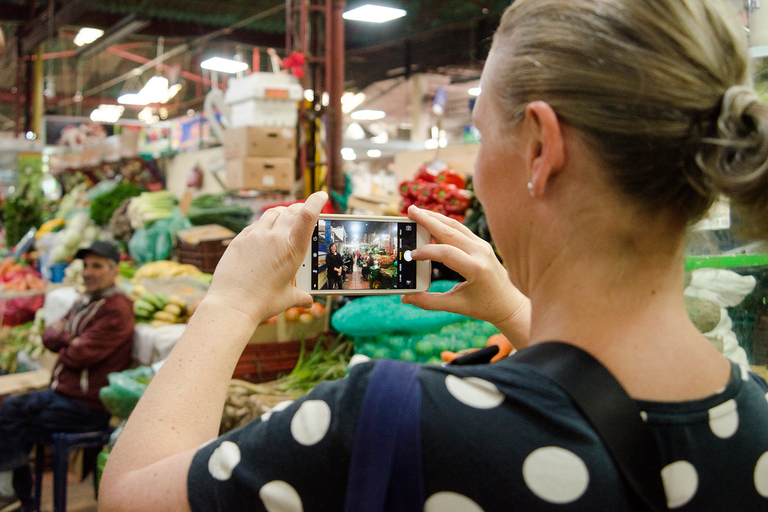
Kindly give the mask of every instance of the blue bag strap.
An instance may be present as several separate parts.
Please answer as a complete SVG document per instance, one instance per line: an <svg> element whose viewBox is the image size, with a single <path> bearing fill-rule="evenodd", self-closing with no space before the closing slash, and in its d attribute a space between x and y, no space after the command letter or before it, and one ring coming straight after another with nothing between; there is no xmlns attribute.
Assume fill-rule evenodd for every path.
<svg viewBox="0 0 768 512"><path fill-rule="evenodd" d="M424 500L420 427L421 391L418 376L420 365L385 359L376 362L370 374L359 416L351 457L345 505L345 512L423 512Z"/></svg>

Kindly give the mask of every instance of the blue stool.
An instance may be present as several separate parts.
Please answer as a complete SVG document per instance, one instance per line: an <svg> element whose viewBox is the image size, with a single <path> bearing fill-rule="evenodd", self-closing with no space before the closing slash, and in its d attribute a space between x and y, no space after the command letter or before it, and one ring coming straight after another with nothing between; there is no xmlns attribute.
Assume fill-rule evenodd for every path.
<svg viewBox="0 0 768 512"><path fill-rule="evenodd" d="M107 443L114 429L109 428L105 430L82 433L54 433L43 443L38 443L36 450L35 477L35 510L39 512L41 504L41 495L45 453L45 444L50 444L53 458L53 512L66 512L67 490L67 481L69 454L72 450L84 449L99 450ZM94 489L97 498L98 489L95 457L93 457L93 467Z"/></svg>

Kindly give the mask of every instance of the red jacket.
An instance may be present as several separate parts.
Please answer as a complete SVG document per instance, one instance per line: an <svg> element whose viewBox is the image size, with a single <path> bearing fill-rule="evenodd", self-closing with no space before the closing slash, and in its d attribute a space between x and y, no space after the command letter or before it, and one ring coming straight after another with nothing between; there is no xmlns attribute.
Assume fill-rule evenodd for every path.
<svg viewBox="0 0 768 512"><path fill-rule="evenodd" d="M54 326L45 329L42 334L43 343L49 349L60 354L52 375L51 389L62 395L79 399L97 409L107 411L98 397L100 388L108 385L107 374L126 370L132 362L132 355L134 324L132 301L116 287L92 295L82 295L64 317L65 325L61 330ZM71 344L75 338L80 338L77 343Z"/></svg>

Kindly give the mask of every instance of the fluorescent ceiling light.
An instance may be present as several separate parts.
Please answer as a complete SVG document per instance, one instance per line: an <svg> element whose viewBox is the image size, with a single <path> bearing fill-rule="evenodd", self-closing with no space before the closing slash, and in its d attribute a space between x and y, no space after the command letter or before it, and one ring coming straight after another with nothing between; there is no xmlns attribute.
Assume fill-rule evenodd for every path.
<svg viewBox="0 0 768 512"><path fill-rule="evenodd" d="M90 119L95 122L114 123L121 117L124 111L124 107L121 105L110 105L102 104L97 109L93 110L90 116Z"/></svg>
<svg viewBox="0 0 768 512"><path fill-rule="evenodd" d="M342 148L341 150L341 154L343 159L348 161L355 160L357 156L353 148Z"/></svg>
<svg viewBox="0 0 768 512"><path fill-rule="evenodd" d="M248 68L248 64L244 62L218 57L213 57L204 61L200 64L201 68L219 72L232 73L236 73L244 71Z"/></svg>
<svg viewBox="0 0 768 512"><path fill-rule="evenodd" d="M169 82L167 78L159 76L152 76L138 94L148 101L146 103L160 103L168 96L168 86Z"/></svg>
<svg viewBox="0 0 768 512"><path fill-rule="evenodd" d="M352 111L360 105L364 101L366 97L364 93L359 93L355 94L350 92L346 92L341 96L342 111L346 114Z"/></svg>
<svg viewBox="0 0 768 512"><path fill-rule="evenodd" d="M377 5L367 4L343 13L343 19L376 23L384 23L402 17L406 15L406 11L402 9L393 8Z"/></svg>
<svg viewBox="0 0 768 512"><path fill-rule="evenodd" d="M351 118L355 120L376 120L384 118L386 116L385 112L376 110L359 110L361 111L352 112L350 115Z"/></svg>
<svg viewBox="0 0 768 512"><path fill-rule="evenodd" d="M137 118L147 124L151 124L155 122L159 121L159 117L154 114L154 109L150 107L146 107L138 114Z"/></svg>
<svg viewBox="0 0 768 512"><path fill-rule="evenodd" d="M117 99L118 103L125 105L145 105L148 103L144 97L137 93L129 93L121 95Z"/></svg>
<svg viewBox="0 0 768 512"><path fill-rule="evenodd" d="M103 35L105 31L98 29L85 27L80 29L73 42L78 46L83 46L92 43Z"/></svg>
<svg viewBox="0 0 768 512"><path fill-rule="evenodd" d="M348 139L355 140L360 140L365 139L366 135L365 131L359 123L353 122L348 127L345 134Z"/></svg>
<svg viewBox="0 0 768 512"><path fill-rule="evenodd" d="M470 88L468 91L469 95L474 96L479 96L481 92L481 88L479 87L473 87L475 88Z"/></svg>
<svg viewBox="0 0 768 512"><path fill-rule="evenodd" d="M389 137L387 131L383 131L378 134L370 139L372 143L381 144L385 144L389 141Z"/></svg>
<svg viewBox="0 0 768 512"><path fill-rule="evenodd" d="M372 149L367 151L367 156L371 158L376 158L381 157L382 153L380 150L376 149Z"/></svg>

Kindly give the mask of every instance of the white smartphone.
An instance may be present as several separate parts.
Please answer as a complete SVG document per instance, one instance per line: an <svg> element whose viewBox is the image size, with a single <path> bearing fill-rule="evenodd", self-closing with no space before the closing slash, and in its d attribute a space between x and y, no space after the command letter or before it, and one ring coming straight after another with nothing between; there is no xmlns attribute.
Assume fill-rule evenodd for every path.
<svg viewBox="0 0 768 512"><path fill-rule="evenodd" d="M362 295L415 293L428 290L431 279L431 265L429 261L414 261L410 255L411 251L430 242L430 236L427 230L408 218L400 217L339 215L321 215L313 234L309 249L296 277L296 287L314 295Z"/></svg>

